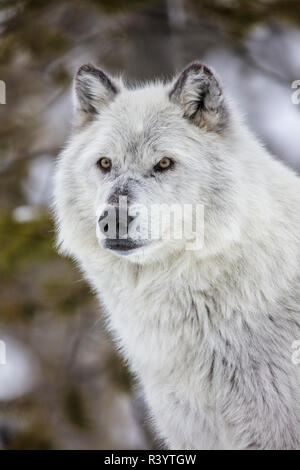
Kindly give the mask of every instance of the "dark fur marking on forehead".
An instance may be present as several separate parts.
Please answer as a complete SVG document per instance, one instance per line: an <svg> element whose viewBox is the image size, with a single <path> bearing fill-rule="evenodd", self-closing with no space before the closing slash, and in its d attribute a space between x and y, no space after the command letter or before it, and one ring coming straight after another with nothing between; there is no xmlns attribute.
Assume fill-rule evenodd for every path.
<svg viewBox="0 0 300 470"><path fill-rule="evenodd" d="M140 144L137 140L138 139L136 139L129 142L126 149L126 153L128 153L135 157L136 156L138 155ZM143 140L145 139L140 139Z"/></svg>

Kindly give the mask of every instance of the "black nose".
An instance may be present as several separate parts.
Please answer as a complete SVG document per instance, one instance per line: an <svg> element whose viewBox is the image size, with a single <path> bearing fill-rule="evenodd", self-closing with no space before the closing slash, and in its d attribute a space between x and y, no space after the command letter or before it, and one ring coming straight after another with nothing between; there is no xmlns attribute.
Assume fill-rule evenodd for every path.
<svg viewBox="0 0 300 470"><path fill-rule="evenodd" d="M128 229L131 223L136 217L128 214L128 210L117 206L109 206L102 214L99 219L98 222L101 233L109 240L114 240L125 239L129 237Z"/></svg>

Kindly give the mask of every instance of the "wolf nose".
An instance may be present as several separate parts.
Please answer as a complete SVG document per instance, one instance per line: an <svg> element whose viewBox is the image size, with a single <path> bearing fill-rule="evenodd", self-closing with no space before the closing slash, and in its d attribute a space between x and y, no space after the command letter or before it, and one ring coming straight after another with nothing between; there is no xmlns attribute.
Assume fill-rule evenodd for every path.
<svg viewBox="0 0 300 470"><path fill-rule="evenodd" d="M136 217L128 214L128 210L121 208L117 206L112 206L106 209L99 218L98 222L101 233L108 239L120 239L128 237L128 229L130 224Z"/></svg>

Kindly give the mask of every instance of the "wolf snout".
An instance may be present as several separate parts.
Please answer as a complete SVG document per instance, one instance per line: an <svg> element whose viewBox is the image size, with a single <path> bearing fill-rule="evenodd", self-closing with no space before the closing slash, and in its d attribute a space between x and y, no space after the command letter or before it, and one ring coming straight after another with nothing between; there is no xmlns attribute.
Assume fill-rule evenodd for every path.
<svg viewBox="0 0 300 470"><path fill-rule="evenodd" d="M139 220L138 218L140 214L137 212L133 215L129 214L127 207L117 206L113 205L105 208L99 217L98 222L98 238L101 246L122 255L126 255L133 251L141 248L148 244L148 240L141 239L140 234Z"/></svg>
<svg viewBox="0 0 300 470"><path fill-rule="evenodd" d="M127 209L114 206L109 206L111 207L106 208L100 216L98 222L100 231L105 238L114 240L117 239L124 239L128 238L129 234L129 227L131 223L136 217L129 214Z"/></svg>

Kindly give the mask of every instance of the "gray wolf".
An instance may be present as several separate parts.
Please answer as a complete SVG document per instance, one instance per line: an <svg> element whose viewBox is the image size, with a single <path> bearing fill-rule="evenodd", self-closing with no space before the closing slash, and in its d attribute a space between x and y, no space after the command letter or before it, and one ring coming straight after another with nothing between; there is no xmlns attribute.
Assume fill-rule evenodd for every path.
<svg viewBox="0 0 300 470"><path fill-rule="evenodd" d="M296 449L300 447L300 368L292 360L292 343L300 338L300 181L297 175L274 158L249 131L212 71L200 62L193 62L170 82L157 81L129 87L121 77L114 77L91 65L84 65L78 70L74 82L74 130L57 163L55 189L55 210L60 251L74 258L104 306L108 327L129 366L141 384L157 433L170 449ZM129 215L129 208L136 203L148 208L154 205L182 204L202 205L204 209L203 245L198 250L186 250L186 239L151 238L151 226L148 237L139 240L130 236L130 222L144 226L144 214ZM105 235L111 222L103 224L108 205L117 209L115 237ZM122 207L119 198L126 198L125 221L127 237L120 236Z"/></svg>

